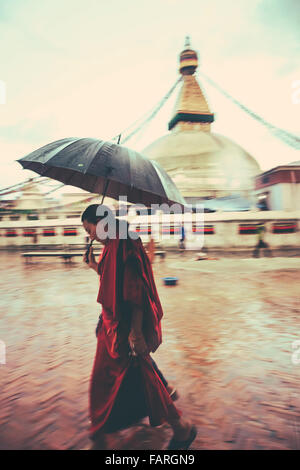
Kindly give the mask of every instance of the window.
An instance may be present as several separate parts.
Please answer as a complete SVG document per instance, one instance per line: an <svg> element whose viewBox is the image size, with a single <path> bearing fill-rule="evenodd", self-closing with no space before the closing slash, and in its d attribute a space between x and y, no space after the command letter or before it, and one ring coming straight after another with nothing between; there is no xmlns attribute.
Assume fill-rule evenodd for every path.
<svg viewBox="0 0 300 470"><path fill-rule="evenodd" d="M36 233L36 229L32 229L31 228L27 229L23 229L23 236L26 237L34 236Z"/></svg>
<svg viewBox="0 0 300 470"><path fill-rule="evenodd" d="M43 230L43 236L54 236L56 235L55 230L54 228L46 228L44 229Z"/></svg>
<svg viewBox="0 0 300 470"><path fill-rule="evenodd" d="M262 177L262 183L265 184L269 183L269 179L270 181L269 176L270 175L265 175L263 176Z"/></svg>
<svg viewBox="0 0 300 470"><path fill-rule="evenodd" d="M275 234L288 233L294 233L297 231L297 227L296 222L284 222L280 223L274 223L272 228L272 232Z"/></svg>
<svg viewBox="0 0 300 470"><path fill-rule="evenodd" d="M137 225L135 232L139 233L141 235L145 235L150 234L152 233L151 226L152 225L143 224L145 225L140 224L142 225Z"/></svg>
<svg viewBox="0 0 300 470"><path fill-rule="evenodd" d="M215 233L213 224L212 225L194 224L193 225L192 229L193 233L203 234L213 234Z"/></svg>
<svg viewBox="0 0 300 470"><path fill-rule="evenodd" d="M77 228L73 228L67 227L69 228L64 228L63 235L66 236L76 236L77 234Z"/></svg>
<svg viewBox="0 0 300 470"><path fill-rule="evenodd" d="M36 214L28 214L27 217L28 220L39 220L39 216Z"/></svg>
<svg viewBox="0 0 300 470"><path fill-rule="evenodd" d="M16 237L17 235L17 231L14 229L7 229L6 232L6 237Z"/></svg>
<svg viewBox="0 0 300 470"><path fill-rule="evenodd" d="M257 225L255 224L240 224L239 227L239 234L245 235L248 234L257 234Z"/></svg>

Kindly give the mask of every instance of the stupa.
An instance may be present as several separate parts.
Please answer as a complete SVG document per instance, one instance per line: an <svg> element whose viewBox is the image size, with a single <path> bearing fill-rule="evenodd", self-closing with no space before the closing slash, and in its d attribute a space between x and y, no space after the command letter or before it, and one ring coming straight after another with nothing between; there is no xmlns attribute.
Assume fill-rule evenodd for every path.
<svg viewBox="0 0 300 470"><path fill-rule="evenodd" d="M256 160L240 146L225 136L211 132L211 126L214 121L214 115L211 111L206 98L197 80L195 73L198 66L198 53L191 48L188 36L184 48L179 58L180 65L179 70L182 76L182 85L176 102L174 111L168 126L170 132L152 143L144 149L142 153L149 158L155 160L168 172L187 202L194 203L208 198L223 197L238 195L245 197L249 197L254 188L254 177L261 172L260 168Z"/></svg>

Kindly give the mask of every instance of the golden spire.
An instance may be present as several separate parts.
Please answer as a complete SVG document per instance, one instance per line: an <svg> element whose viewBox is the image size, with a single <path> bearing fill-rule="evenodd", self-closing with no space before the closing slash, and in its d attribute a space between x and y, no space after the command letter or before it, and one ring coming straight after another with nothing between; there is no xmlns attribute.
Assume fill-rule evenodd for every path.
<svg viewBox="0 0 300 470"><path fill-rule="evenodd" d="M193 74L198 66L198 57L196 51L192 50L190 44L190 40L189 36L186 36L185 45L184 44L184 49L180 55L180 68L179 70L182 75L189 75Z"/></svg>
<svg viewBox="0 0 300 470"><path fill-rule="evenodd" d="M185 42L184 48L179 57L180 66L179 70L183 77L183 84L176 103L172 119L169 123L169 130L170 130L176 127L176 130L195 130L197 129L210 132L210 123L214 121L214 116L211 112L205 98L194 74L198 66L198 53L191 48L189 37L187 35Z"/></svg>

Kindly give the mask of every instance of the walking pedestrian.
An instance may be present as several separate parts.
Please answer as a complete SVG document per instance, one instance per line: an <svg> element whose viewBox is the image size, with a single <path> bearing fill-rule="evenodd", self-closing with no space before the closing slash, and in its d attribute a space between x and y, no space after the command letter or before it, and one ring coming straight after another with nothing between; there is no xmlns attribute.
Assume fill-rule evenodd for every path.
<svg viewBox="0 0 300 470"><path fill-rule="evenodd" d="M266 230L263 222L257 224L257 228L258 240L253 252L253 257L259 257L260 255L260 250L263 249L266 255L266 252L268 256L272 256L272 254L269 246L264 240L264 235Z"/></svg>
<svg viewBox="0 0 300 470"><path fill-rule="evenodd" d="M126 239L121 239L117 232L115 237L103 235L105 216L97 216L98 204L93 204L82 213L82 224L92 240L96 240L104 245L100 262L96 262L91 247L88 257L88 264L100 277L100 285L97 301L103 306L97 333L97 345L90 385L90 409L91 425L90 436L94 443L93 449L106 449L106 435L131 426L148 415L151 427L167 423L172 427L173 435L167 449L187 449L196 437L197 430L192 424L181 416L181 412L175 407L166 381L149 354L157 350L162 341L161 320L163 313L154 280L151 264L140 239L132 239L129 232Z"/></svg>
<svg viewBox="0 0 300 470"><path fill-rule="evenodd" d="M181 236L179 240L179 247L180 251L184 251L185 249L185 231L184 224L182 224L180 229L181 233Z"/></svg>

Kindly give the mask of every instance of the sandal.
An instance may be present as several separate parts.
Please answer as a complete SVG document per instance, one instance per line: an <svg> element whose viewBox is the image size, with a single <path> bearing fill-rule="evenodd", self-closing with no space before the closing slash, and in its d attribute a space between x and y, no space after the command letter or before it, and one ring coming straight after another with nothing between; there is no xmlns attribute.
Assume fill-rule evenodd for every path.
<svg viewBox="0 0 300 470"><path fill-rule="evenodd" d="M180 441L176 439L172 438L168 445L167 450L185 450L189 448L192 443L195 439L197 435L197 430L195 426L192 426L189 437L184 441Z"/></svg>

